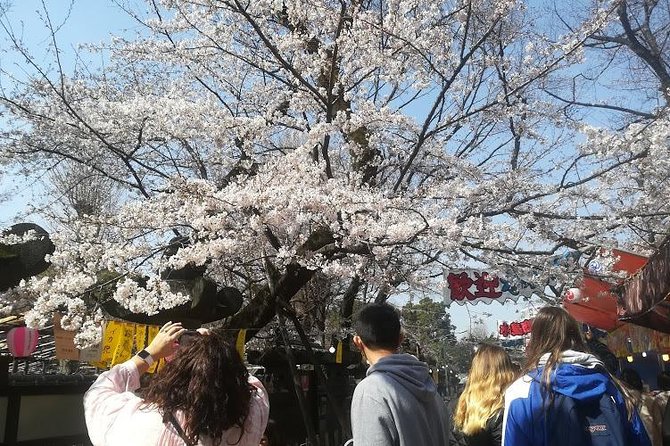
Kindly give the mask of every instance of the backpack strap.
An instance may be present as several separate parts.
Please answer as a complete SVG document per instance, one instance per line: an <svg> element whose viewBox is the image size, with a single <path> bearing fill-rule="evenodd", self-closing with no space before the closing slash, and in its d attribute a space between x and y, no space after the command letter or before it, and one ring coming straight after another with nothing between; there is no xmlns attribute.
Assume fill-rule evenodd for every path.
<svg viewBox="0 0 670 446"><path fill-rule="evenodd" d="M168 413L167 417L170 422L175 428L177 432L180 437L185 443L188 446L195 446L195 444L190 441L186 435L185 431L183 429L176 418L173 413Z"/></svg>

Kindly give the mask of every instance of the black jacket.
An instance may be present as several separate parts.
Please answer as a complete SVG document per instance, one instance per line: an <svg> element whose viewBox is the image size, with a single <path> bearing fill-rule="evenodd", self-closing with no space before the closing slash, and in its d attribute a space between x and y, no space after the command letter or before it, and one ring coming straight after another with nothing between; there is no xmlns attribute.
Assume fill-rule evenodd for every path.
<svg viewBox="0 0 670 446"><path fill-rule="evenodd" d="M480 431L473 435L466 435L459 431L454 427L452 430L451 444L459 446L500 446L502 441L502 433L503 411L501 408L497 413L490 417L485 426L484 430Z"/></svg>

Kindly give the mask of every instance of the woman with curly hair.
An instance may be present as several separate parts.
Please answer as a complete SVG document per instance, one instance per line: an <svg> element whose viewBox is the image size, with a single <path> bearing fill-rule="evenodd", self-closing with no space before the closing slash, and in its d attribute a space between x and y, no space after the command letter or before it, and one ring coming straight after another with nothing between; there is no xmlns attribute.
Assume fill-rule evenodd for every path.
<svg viewBox="0 0 670 446"><path fill-rule="evenodd" d="M454 438L458 446L500 446L502 437L503 402L504 392L506 388L516 377L514 365L509 356L503 348L487 344L481 344L475 353L465 388L458 401L454 416Z"/></svg>
<svg viewBox="0 0 670 446"><path fill-rule="evenodd" d="M202 331L186 339L187 331L178 323L166 323L148 347L126 362L115 366L100 376L84 396L85 417L90 438L94 446L121 445L223 445L258 446L268 419L269 408L268 397L260 381L250 376L235 348L218 333ZM140 377L153 362L169 356L174 356L151 381L143 397L132 393L140 387Z"/></svg>

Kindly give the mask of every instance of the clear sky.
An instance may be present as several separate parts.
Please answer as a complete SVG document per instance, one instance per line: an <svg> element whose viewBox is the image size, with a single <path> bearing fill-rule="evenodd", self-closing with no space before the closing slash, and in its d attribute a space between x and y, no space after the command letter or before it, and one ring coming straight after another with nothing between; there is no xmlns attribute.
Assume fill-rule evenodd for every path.
<svg viewBox="0 0 670 446"><path fill-rule="evenodd" d="M74 0L71 10L69 0L45 0L51 20L55 27L62 25L56 34L65 67L71 67L75 60L75 55L79 44L105 41L112 35L120 35L140 28L138 24L110 0ZM42 190L36 178L25 178L16 172L0 171L0 197L7 193L11 198L5 202L0 201L0 227L20 221L30 221L45 225L44 221L30 210L33 203L39 203ZM14 0L6 16L7 21L18 35L22 35L27 46L38 62L48 64L52 59L46 52L50 37L43 23L42 0ZM519 319L519 313L525 304L516 305L511 301L503 305L498 303L471 305L452 305L449 312L459 338L467 333L476 320L483 320L486 328L490 332L495 332L497 320L513 321ZM23 60L5 53L5 48L0 48L0 65L4 70L19 74L28 68ZM397 296L391 302L397 305L403 305L407 300L407 296ZM0 78L3 85L7 82ZM0 45L6 44L0 40Z"/></svg>

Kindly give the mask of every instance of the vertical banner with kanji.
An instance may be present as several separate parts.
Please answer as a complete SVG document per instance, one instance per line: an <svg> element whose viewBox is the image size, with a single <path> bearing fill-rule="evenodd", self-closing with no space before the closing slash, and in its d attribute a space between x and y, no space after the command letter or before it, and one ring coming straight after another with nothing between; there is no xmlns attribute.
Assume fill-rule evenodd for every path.
<svg viewBox="0 0 670 446"><path fill-rule="evenodd" d="M143 349L147 346L147 336L148 330L146 325L137 325L135 332L135 351L139 351Z"/></svg>
<svg viewBox="0 0 670 446"><path fill-rule="evenodd" d="M135 324L123 322L121 324L119 341L114 349L111 362L112 366L122 363L131 358L135 332Z"/></svg>
<svg viewBox="0 0 670 446"><path fill-rule="evenodd" d="M119 343L121 338L122 324L115 321L109 321L106 326L103 332L102 350L100 360L99 362L92 364L97 367L104 368L108 367L112 360L114 353L115 346Z"/></svg>
<svg viewBox="0 0 670 446"><path fill-rule="evenodd" d="M339 340L337 344L336 351L336 361L334 361L338 364L342 364L343 360L343 344L342 340Z"/></svg>
<svg viewBox="0 0 670 446"><path fill-rule="evenodd" d="M237 339L236 342L236 348L241 358L244 360L245 356L246 336L247 329L240 329L238 333Z"/></svg>
<svg viewBox="0 0 670 446"><path fill-rule="evenodd" d="M151 342L158 333L160 329L160 327L156 326L148 326L147 333L147 345ZM148 371L149 373L153 373L157 370L159 361L155 361L149 368Z"/></svg>
<svg viewBox="0 0 670 446"><path fill-rule="evenodd" d="M159 330L159 326L150 326L118 321L109 321L104 328L102 341L99 347L99 360L88 359L92 365L101 368L106 368L124 362L132 357L134 353L146 347L151 340L155 337ZM153 373L158 368L155 362L149 369L149 373Z"/></svg>
<svg viewBox="0 0 670 446"><path fill-rule="evenodd" d="M515 302L520 296L530 297L533 292L532 286L522 282L514 284L492 273L481 270L444 270L445 281L444 294L444 302L448 307L452 302L461 305L468 303L475 304L481 302L488 304L495 301L502 303L507 300L511 300Z"/></svg>

